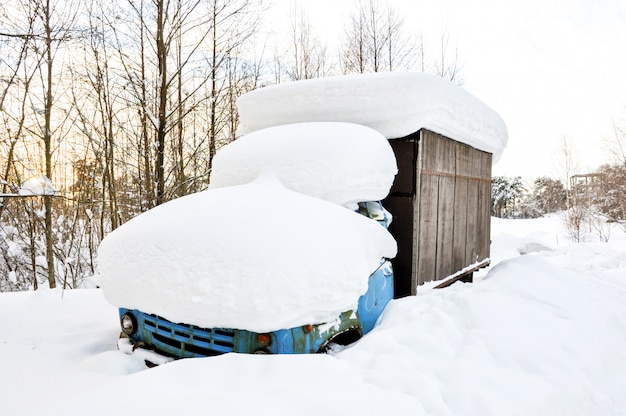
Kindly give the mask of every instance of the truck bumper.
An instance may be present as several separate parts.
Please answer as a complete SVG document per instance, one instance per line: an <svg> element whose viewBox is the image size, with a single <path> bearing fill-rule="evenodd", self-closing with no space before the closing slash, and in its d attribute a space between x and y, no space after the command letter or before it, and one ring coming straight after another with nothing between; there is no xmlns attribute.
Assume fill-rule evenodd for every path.
<svg viewBox="0 0 626 416"><path fill-rule="evenodd" d="M120 351L126 354L134 356L143 361L149 367L153 367L174 361L174 358L166 356L152 350L145 348L139 343L133 343L132 340L122 334L118 340L117 346Z"/></svg>

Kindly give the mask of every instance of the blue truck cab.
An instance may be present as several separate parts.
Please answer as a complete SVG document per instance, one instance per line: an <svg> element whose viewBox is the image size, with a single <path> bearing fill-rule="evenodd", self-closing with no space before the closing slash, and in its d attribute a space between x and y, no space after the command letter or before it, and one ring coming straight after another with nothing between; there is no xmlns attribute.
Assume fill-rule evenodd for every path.
<svg viewBox="0 0 626 416"><path fill-rule="evenodd" d="M119 308L121 331L118 346L122 351L151 351L145 358L147 365L158 364L169 360L164 357L179 358L206 357L226 353L289 354L326 352L333 344L346 345L353 343L372 330L387 304L394 296L394 278L391 263L388 259L381 259L379 267L369 276L367 292L359 298L357 309L344 311L332 321L263 333L231 328L204 328L183 323L175 323L157 315L147 313L134 309ZM391 222L391 215L385 210L380 202L366 202L359 204L358 212L387 228Z"/></svg>

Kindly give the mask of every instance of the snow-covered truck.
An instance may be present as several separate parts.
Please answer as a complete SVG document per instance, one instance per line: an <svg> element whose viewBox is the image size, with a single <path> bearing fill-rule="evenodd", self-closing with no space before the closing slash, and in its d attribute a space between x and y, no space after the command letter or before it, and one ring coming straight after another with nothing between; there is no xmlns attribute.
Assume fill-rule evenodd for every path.
<svg viewBox="0 0 626 416"><path fill-rule="evenodd" d="M498 158L506 143L506 129L499 115L462 89L438 77L419 73L389 73L309 80L259 89L239 98L240 138L221 149L215 157L209 190L168 202L137 217L107 236L100 246L97 271L105 297L119 308L122 331L119 348L148 356L147 361L158 363L166 358L206 356L228 352L267 353L301 353L325 351L332 343L347 345L372 330L387 303L393 298L413 294L424 281L455 279L489 263L489 185L492 160Z"/></svg>

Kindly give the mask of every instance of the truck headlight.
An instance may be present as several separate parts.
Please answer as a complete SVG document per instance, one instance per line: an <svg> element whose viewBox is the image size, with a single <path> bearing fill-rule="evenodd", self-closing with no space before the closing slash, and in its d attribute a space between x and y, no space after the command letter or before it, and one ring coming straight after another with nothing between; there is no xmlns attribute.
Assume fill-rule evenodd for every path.
<svg viewBox="0 0 626 416"><path fill-rule="evenodd" d="M122 315L120 319L122 331L123 332L127 335L132 335L135 331L137 326L136 323L135 319L131 314L127 313L126 313Z"/></svg>

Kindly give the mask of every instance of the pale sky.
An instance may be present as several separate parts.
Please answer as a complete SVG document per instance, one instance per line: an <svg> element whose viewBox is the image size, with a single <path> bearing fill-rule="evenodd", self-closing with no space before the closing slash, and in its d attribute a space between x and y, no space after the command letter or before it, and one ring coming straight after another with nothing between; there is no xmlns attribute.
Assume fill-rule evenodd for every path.
<svg viewBox="0 0 626 416"><path fill-rule="evenodd" d="M405 27L424 37L428 53L433 53L442 32L447 29L452 44L456 43L462 65L463 87L497 111L506 122L509 133L509 143L502 158L494 167L494 175L521 176L528 180L543 175L561 178L563 157L562 142L564 137L574 151L580 174L591 171L604 162L612 162L605 141L614 138L613 122L626 126L626 0L436 0L389 0L405 18ZM295 2L307 12L316 33L332 47L343 32L344 25L354 4L353 0L275 0L277 10L271 12L277 27L280 14Z"/></svg>

